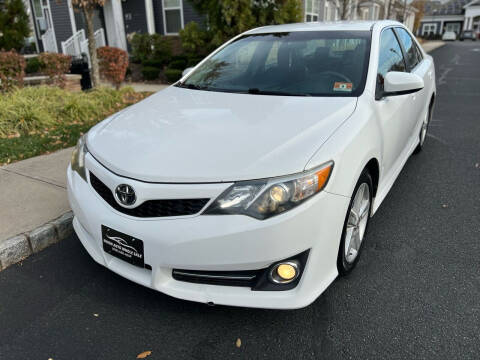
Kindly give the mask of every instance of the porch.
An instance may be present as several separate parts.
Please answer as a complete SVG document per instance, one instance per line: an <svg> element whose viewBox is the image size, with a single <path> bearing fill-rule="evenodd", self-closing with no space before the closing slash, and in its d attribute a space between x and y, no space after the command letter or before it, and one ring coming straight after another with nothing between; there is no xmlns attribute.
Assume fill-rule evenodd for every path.
<svg viewBox="0 0 480 360"><path fill-rule="evenodd" d="M81 57L84 53L87 57L90 66L90 57L88 49L89 41L86 37L85 29L81 29L65 41L61 41L61 47L62 53L72 56L73 58L77 58ZM96 48L106 46L106 41L104 29L100 28L101 29L96 30L94 34Z"/></svg>

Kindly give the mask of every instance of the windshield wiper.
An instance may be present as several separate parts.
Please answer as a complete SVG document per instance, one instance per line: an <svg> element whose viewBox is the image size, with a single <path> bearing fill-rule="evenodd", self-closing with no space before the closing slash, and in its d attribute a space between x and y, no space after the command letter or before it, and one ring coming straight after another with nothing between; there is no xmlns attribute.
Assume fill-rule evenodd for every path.
<svg viewBox="0 0 480 360"><path fill-rule="evenodd" d="M190 89L199 90L208 90L209 88L208 86L204 86L193 84L178 83L176 86L178 87Z"/></svg>
<svg viewBox="0 0 480 360"><path fill-rule="evenodd" d="M258 88L249 88L247 91L248 94L270 95L283 96L311 96L310 94L306 93L295 93L282 91L270 90L262 90Z"/></svg>

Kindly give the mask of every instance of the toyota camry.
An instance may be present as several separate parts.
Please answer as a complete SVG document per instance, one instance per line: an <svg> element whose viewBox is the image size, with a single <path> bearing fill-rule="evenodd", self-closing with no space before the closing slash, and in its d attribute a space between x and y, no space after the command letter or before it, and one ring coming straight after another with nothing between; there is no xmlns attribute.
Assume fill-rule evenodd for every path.
<svg viewBox="0 0 480 360"><path fill-rule="evenodd" d="M432 57L425 53L409 30L397 21L292 24L262 27L245 32L220 47L194 68L186 70L181 80L164 90L100 122L78 141L68 171L68 195L74 214L74 229L84 247L95 261L126 278L174 297L211 304L283 309L304 307L311 303L339 276L351 272L359 260L365 244L369 220L376 212L411 154L423 149L435 99L435 73Z"/></svg>

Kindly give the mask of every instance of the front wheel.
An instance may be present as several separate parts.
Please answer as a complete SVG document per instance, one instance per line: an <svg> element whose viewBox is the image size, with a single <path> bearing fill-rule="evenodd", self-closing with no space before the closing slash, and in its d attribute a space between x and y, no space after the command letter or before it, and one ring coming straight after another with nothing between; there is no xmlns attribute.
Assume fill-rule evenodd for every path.
<svg viewBox="0 0 480 360"><path fill-rule="evenodd" d="M341 275L345 275L352 271L358 261L361 252L364 239L370 217L373 191L372 193L373 186L372 179L367 170L364 170L361 175L355 187L349 206L344 225L337 262L338 271Z"/></svg>

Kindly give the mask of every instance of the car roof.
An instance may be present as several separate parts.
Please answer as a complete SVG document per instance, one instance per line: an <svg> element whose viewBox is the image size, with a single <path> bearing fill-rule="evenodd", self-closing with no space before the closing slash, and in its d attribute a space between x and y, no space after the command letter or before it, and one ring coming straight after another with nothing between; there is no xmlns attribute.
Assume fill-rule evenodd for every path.
<svg viewBox="0 0 480 360"><path fill-rule="evenodd" d="M382 20L380 21L346 21L324 22L293 23L291 24L275 25L260 27L248 31L244 34L256 34L276 32L312 31L368 31L372 29L375 24L382 27L394 25L403 26L402 24L396 21L386 20Z"/></svg>

